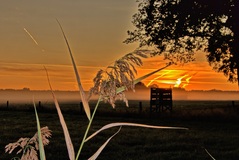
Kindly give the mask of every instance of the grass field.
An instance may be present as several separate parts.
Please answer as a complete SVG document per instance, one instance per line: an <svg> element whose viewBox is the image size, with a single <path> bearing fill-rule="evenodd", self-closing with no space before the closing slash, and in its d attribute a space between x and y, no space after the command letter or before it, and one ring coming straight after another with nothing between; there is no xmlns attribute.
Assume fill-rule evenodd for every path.
<svg viewBox="0 0 239 160"><path fill-rule="evenodd" d="M103 151L98 159L107 160L118 159L131 160L154 160L163 159L168 160L179 159L188 160L186 159L203 160L211 159L205 150L206 149L213 155L215 159L231 160L235 160L239 159L239 123L238 102L236 102L235 108L232 109L231 102L227 102L185 101L174 102L174 108L172 113L157 113L149 114L148 102L144 100L142 112L139 114L138 105L139 101L131 101L130 108L126 108L123 103L118 103L114 111L108 104L102 103L92 125L91 133L102 127L104 125L113 122L133 122L146 124L183 127L189 128L189 130L166 130L150 129L134 127L123 127L119 133L112 140ZM4 153L4 146L11 142L15 142L21 137L32 137L37 130L33 106L29 105L18 106L17 104L8 108L2 106L0 110L0 160L10 159L15 155L9 155ZM64 160L68 159L63 132L55 109L49 104L39 108L39 117L41 122L41 126L48 126L52 131L52 137L49 145L45 147L47 160ZM82 113L80 113L80 107L76 104L61 104L63 113L70 132L75 149L78 150L81 140L87 124L87 117ZM113 128L103 132L85 144L80 159L88 159L98 148L102 144L113 134L119 129Z"/></svg>

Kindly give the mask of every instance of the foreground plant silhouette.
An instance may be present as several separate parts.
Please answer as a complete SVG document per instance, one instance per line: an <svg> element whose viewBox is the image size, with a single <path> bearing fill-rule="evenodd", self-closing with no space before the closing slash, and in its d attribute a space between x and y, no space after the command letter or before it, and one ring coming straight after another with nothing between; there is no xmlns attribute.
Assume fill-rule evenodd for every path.
<svg viewBox="0 0 239 160"><path fill-rule="evenodd" d="M186 129L188 128L178 127L156 126L142 124L119 122L109 124L104 126L90 136L87 135L89 131L100 102L104 101L110 103L114 109L115 105L115 100L119 99L123 100L128 107L128 102L125 96L124 91L131 89L134 90L134 85L146 78L163 69L171 65L171 63L167 64L165 67L158 69L143 76L135 80L135 76L137 73L136 66L142 66L143 64L141 58L147 58L151 52L147 50L137 50L131 53L127 54L118 60L111 66L106 67L106 69L98 71L95 78L93 79L94 85L90 90L88 99L86 97L85 92L81 83L77 68L70 46L60 23L57 21L59 25L68 48L75 74L78 85L81 98L85 112L89 121L86 130L77 153L75 157L74 148L63 116L58 102L50 83L49 76L46 68L45 68L49 84L57 111L63 130L69 158L71 160L78 160L81 153L83 147L85 143L95 136L100 132L106 129L114 127L119 127L118 131L109 138L106 141L89 159L92 160L96 159L100 154L104 148L115 135L118 134L122 126L132 126L149 128L162 129ZM89 102L90 96L96 93L99 97L97 103L92 114L90 111ZM44 154L44 149L42 146L39 151L42 156L40 156L40 160L45 160L46 158ZM41 137L41 136L40 129L38 129L38 136ZM41 125L37 117L37 119L38 126ZM39 137L39 144L42 144L41 140ZM36 118L37 116L37 112L35 108Z"/></svg>

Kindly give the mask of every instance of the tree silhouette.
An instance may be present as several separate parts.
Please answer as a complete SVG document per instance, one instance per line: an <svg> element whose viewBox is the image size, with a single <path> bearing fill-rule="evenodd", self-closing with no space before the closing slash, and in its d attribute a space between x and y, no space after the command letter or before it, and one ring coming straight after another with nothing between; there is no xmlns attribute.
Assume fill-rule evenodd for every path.
<svg viewBox="0 0 239 160"><path fill-rule="evenodd" d="M206 52L206 56L209 63L215 71L223 72L230 82L238 82L239 86L239 77L238 79L239 71L239 0L220 0L216 1L212 0L141 0L138 7L138 12L133 15L133 20L132 22L136 28L134 31L128 31L129 38L125 40L125 43L130 43L138 41L140 43L140 47L149 46L154 46L157 50L156 54L164 54L165 58L170 60L173 62L178 62L185 63L194 60L193 54L198 50L202 50Z"/></svg>

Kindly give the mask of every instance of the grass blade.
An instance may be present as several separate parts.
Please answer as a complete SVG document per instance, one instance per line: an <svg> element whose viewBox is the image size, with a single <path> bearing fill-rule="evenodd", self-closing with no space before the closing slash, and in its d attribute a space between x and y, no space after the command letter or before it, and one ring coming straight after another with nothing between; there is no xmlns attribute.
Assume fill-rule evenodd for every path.
<svg viewBox="0 0 239 160"><path fill-rule="evenodd" d="M81 98L85 112L88 118L89 121L91 117L91 116L89 104L86 97L83 87L80 80L80 76L79 76L75 61L74 62L74 58L69 44L65 34L61 25L59 21L57 19L57 21L59 25L64 38L67 45L68 49L72 62L72 63L74 70L78 85L79 90L80 92Z"/></svg>
<svg viewBox="0 0 239 160"><path fill-rule="evenodd" d="M119 129L114 135L113 135L109 138L108 139L97 151L94 155L89 158L88 160L94 160L99 156L102 151L113 137L118 134L121 129L121 125Z"/></svg>
<svg viewBox="0 0 239 160"><path fill-rule="evenodd" d="M210 156L212 160L216 160L209 152L205 147L204 149L209 156Z"/></svg>
<svg viewBox="0 0 239 160"><path fill-rule="evenodd" d="M40 160L46 160L44 148L42 138L41 130L40 123L36 107L35 102L33 101L35 113L37 123L37 127L38 139L39 146Z"/></svg>
<svg viewBox="0 0 239 160"><path fill-rule="evenodd" d="M134 85L140 82L146 78L164 69L170 66L171 65L173 64L171 63L167 64L166 66L156 70L145 75L137 79L135 79L133 83L134 83ZM127 87L123 86L119 88L117 88L117 93L123 92L126 88Z"/></svg>
<svg viewBox="0 0 239 160"><path fill-rule="evenodd" d="M89 140L95 136L102 131L113 127L122 126L127 126L142 127L147 128L162 129L177 129L188 130L188 128L181 127L177 127L161 126L148 125L144 124L132 123L122 122L119 122L115 123L111 123L104 126L100 129L98 130L86 139L85 142Z"/></svg>
<svg viewBox="0 0 239 160"><path fill-rule="evenodd" d="M57 111L61 125L62 126L65 139L68 152L69 158L70 160L74 160L75 158L75 154L74 149L70 136L68 129L63 116L58 102L56 97L51 86L48 73L46 68L44 67L46 71L48 81L50 89L52 94L56 109L57 109Z"/></svg>

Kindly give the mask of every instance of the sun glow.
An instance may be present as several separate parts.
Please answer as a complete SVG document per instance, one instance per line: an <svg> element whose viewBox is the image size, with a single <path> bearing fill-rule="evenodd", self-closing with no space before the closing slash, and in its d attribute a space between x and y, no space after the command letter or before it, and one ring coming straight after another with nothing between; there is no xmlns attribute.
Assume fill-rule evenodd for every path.
<svg viewBox="0 0 239 160"><path fill-rule="evenodd" d="M182 83L182 79L188 76L189 75L185 75L181 77L176 80L174 87L178 87L177 88L181 87ZM183 85L184 87L184 84Z"/></svg>
<svg viewBox="0 0 239 160"><path fill-rule="evenodd" d="M149 81L146 86L149 87L150 85L157 84L161 84L161 86L164 86L164 83L167 86L178 88L184 88L190 84L190 80L198 73L181 72L180 75L178 72L180 71L176 70L169 70L164 73L157 76Z"/></svg>
<svg viewBox="0 0 239 160"><path fill-rule="evenodd" d="M146 86L148 87L149 86L158 79L162 77L171 72L172 71L169 71L165 73L160 75L155 78L151 80L150 81Z"/></svg>

